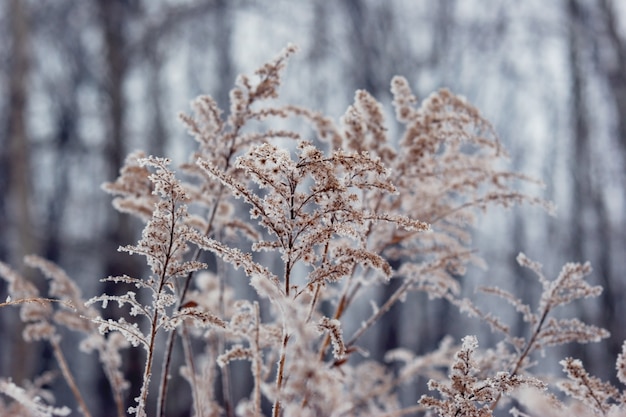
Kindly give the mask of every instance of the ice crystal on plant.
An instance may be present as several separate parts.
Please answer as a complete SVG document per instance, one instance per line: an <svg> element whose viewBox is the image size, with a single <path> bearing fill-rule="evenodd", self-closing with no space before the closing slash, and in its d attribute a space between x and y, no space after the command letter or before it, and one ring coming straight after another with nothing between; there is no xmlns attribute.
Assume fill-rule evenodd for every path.
<svg viewBox="0 0 626 417"><path fill-rule="evenodd" d="M23 410L14 410L15 413L20 413L20 415L26 415L36 417L42 417L65 416L69 415L71 411L68 407L55 407L45 404L40 397L34 397L25 390L9 380L0 379L0 392L12 398L23 406Z"/></svg>

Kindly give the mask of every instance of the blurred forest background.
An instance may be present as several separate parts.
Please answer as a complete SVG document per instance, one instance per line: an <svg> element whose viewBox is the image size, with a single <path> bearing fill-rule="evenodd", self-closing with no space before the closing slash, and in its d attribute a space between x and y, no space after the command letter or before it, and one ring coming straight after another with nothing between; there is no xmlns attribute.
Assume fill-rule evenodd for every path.
<svg viewBox="0 0 626 417"><path fill-rule="evenodd" d="M626 2L615 0L527 0L519 3L506 0L57 0L3 0L0 5L0 259L20 269L24 254L37 253L62 265L89 297L103 292L101 277L140 269L137 260L115 251L120 244L136 242L140 225L115 213L99 184L114 179L127 153L139 148L181 162L194 145L175 116L198 94L211 94L224 109L237 73L249 72L276 55L289 41L301 47L286 72L282 101L309 106L338 119L352 100L355 89L364 88L388 106L390 102L389 83L393 74L405 75L421 98L442 86L467 97L494 125L511 156L512 168L545 180L544 196L557 204L557 218L530 207L488 212L477 230L474 245L488 262L489 270L471 270L462 282L469 295L477 284L500 285L529 300L540 290L531 276L515 265L515 256L520 250L542 263L549 278L555 277L564 262L591 260L594 270L592 281L606 288L600 300L577 305L581 319L606 327L614 336L601 344L546 354L553 358L571 355L581 358L592 373L613 380L615 358L626 335L626 193ZM448 331L458 340L467 333L477 333L482 347L500 340L477 322L462 318L445 303L426 303L419 295L389 312L388 321L370 334L375 356L396 345L425 353ZM21 332L16 310L4 309L0 315L0 374L18 382L54 365L45 348L24 345L14 334ZM73 357L83 385L95 392L100 390L89 370L91 358ZM418 388L402 395L415 402ZM524 324L511 313L513 327ZM0 284L0 297L6 297L4 284Z"/></svg>

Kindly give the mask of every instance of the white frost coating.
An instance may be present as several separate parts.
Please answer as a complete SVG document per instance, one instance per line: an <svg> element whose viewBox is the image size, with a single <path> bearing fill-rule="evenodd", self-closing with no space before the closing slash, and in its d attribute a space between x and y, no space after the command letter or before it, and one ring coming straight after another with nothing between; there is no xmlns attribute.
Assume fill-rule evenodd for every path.
<svg viewBox="0 0 626 417"><path fill-rule="evenodd" d="M26 391L9 380L0 379L0 392L12 398L23 406L35 416L40 417L65 416L69 415L71 411L68 407L53 407L42 403L41 397L31 397Z"/></svg>

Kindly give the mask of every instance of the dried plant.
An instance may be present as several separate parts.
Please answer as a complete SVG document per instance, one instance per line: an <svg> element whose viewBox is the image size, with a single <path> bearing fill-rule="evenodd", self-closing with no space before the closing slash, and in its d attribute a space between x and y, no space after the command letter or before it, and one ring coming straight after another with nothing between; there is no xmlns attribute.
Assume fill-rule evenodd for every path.
<svg viewBox="0 0 626 417"><path fill-rule="evenodd" d="M41 388L43 384L49 382L49 374L44 374L33 384L26 389L19 386L10 380L0 378L0 392L13 399L14 401L11 405L6 407L0 403L0 415L5 416L34 416L41 417L66 416L70 414L71 410L67 407L55 407L44 404L43 399L51 400L50 393Z"/></svg>
<svg viewBox="0 0 626 417"><path fill-rule="evenodd" d="M529 203L551 210L550 203L517 191L517 182L534 182L531 178L500 168L507 157L492 128L474 107L445 89L435 93L419 104L406 79L396 76L391 83L396 118L402 130L399 139L390 136L381 104L365 91L357 91L353 102L339 122L304 107L277 104L281 73L295 48L291 46L251 76L240 76L230 95L230 111L226 118L213 99L203 95L192 102L193 114L180 116L198 146L177 174L170 167L170 161L136 152L128 156L118 178L102 187L114 196L113 207L145 222L141 238L135 245L120 246L121 251L145 257L147 268L143 276L110 276L103 281L124 287L122 295L102 294L85 301L76 285L60 268L36 256L25 260L51 280L49 291L43 297L33 285L2 263L0 274L9 284L10 299L1 306L19 306L26 340L51 343L64 378L73 391L81 413L89 417L88 400L83 398L60 348L60 326L86 334L80 349L96 352L113 389L118 415L166 415L169 380L178 372L190 386L193 416L259 416L270 412L274 416L399 416L403 415L490 416L503 402L501 396L516 396L523 405L527 390L546 390L547 382L532 374L530 358L535 351L563 343L596 341L608 335L604 330L573 319L554 318L551 311L574 300L598 295L601 290L583 281L591 268L586 264L567 264L554 282L544 278L540 266L521 255L518 261L535 272L544 288L536 310L501 288L483 289L508 301L530 326L527 338L514 335L502 320L460 297L459 278L470 264L483 264L471 243L471 229L480 213L489 207ZM397 372L366 357L362 336L395 305L417 290L447 300L483 320L503 336L503 344L481 351L475 336L465 336L460 347L446 337L435 351L422 355L400 348L388 352L385 360L399 364ZM588 406L591 414L606 415L624 410L624 393L588 375L578 360L566 359L563 363L569 380L558 385L563 391ZM0 402L0 411L6 415L19 406L27 415L62 415L68 411L43 404L37 389L26 390L2 378L0 391L17 401L9 405ZM355 331L346 332L348 316L370 287L388 285L390 280L397 280L396 290L374 308ZM230 390L232 361L247 361L253 385L248 397L235 404ZM145 351L141 387L131 387L123 371L122 350L140 347ZM422 397L419 403L403 409L397 395L400 385L414 384L418 376L430 378L429 388L439 395ZM183 365L174 370L175 340L181 338ZM619 381L626 382L625 351L617 360ZM119 306L119 315L105 319L101 311L110 304ZM247 282L256 294L252 298L241 295L241 282ZM548 408L557 414L568 405L554 399ZM128 392L138 393L127 410L123 403ZM200 261L204 253L218 261L214 267Z"/></svg>
<svg viewBox="0 0 626 417"><path fill-rule="evenodd" d="M424 396L419 403L436 410L442 416L464 415L477 416L491 416L503 394L508 394L522 386L526 388L545 389L547 385L532 375L531 369L533 364L530 359L533 352L552 346L575 342L580 343L596 342L609 336L606 330L584 323L577 319L557 318L550 316L554 309L582 298L597 297L602 291L602 287L589 285L584 279L591 271L590 265L569 263L565 265L556 279L551 281L545 278L541 265L520 254L517 259L519 264L532 270L537 277L543 289L536 311L512 294L497 287L480 288L483 292L497 296L511 304L529 326L529 334L526 338L514 335L503 321L491 313L484 313L468 299L451 301L469 314L480 317L496 332L504 336L505 345L501 345L497 355L488 355L480 361L474 358L478 343L474 338L466 339L451 368L449 386L432 379L429 383L429 389L439 391L442 399ZM581 398L580 383L587 385L593 381L594 388L586 392L588 400L597 395L603 399L593 399L603 403L609 398L616 398L617 389L609 390L610 385L588 377L580 361L569 358L561 362L569 376L575 382L563 382L560 387L574 398ZM594 404L603 415L608 408Z"/></svg>

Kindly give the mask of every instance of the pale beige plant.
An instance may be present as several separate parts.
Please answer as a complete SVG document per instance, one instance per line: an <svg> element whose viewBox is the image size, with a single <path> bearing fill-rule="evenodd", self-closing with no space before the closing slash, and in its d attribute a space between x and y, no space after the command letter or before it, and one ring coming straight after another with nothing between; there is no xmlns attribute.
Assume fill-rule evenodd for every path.
<svg viewBox="0 0 626 417"><path fill-rule="evenodd" d="M85 334L85 338L79 348L86 353L97 352L106 376L111 384L112 392L119 415L123 415L123 393L128 387L128 383L120 369L122 364L120 350L127 347L126 341L119 337L104 338L97 330L97 326L88 319L98 317L97 311L87 306L82 298L81 291L62 269L50 262L37 256L27 256L25 260L26 264L41 271L50 281L49 295L54 298L41 297L37 288L20 274L13 270L7 265L0 262L0 276L9 283L10 299L1 306L20 305L20 318L25 325L22 336L27 341L45 341L50 344L63 375L73 394L84 416L91 416L88 405L79 388L61 346L61 335L58 326L62 326ZM12 385L3 385L8 388L16 388L11 392L25 394ZM54 304L61 307L54 311Z"/></svg>
<svg viewBox="0 0 626 417"><path fill-rule="evenodd" d="M530 269L534 272L543 288L543 290L535 313L530 306L510 293L497 287L481 288L483 292L500 297L512 305L529 327L529 336L523 337L512 334L510 329L498 316L481 311L470 299L450 300L472 316L478 316L489 325L493 331L504 335L504 344L495 359L491 354L481 360L475 358L478 344L475 339L465 339L462 349L456 355L456 362L452 365L449 385L432 379L429 383L429 389L439 391L442 399L424 396L419 403L435 410L442 416L464 415L479 416L491 416L504 394L508 394L522 386L526 388L545 389L547 385L533 376L531 356L535 351L563 344L596 342L609 336L607 331L596 326L586 324L575 318L553 318L554 309L583 298L596 297L602 292L602 287L590 285L583 279L591 273L590 264L567 263L556 279L551 281L544 276L541 265L520 254L517 259L519 264ZM570 396L596 400L599 411L608 412L607 399L617 397L617 390L610 385L587 376L580 362L570 358L562 362L572 382L564 382L561 386ZM596 389L580 390L580 381L586 387L586 383L592 383Z"/></svg>
<svg viewBox="0 0 626 417"><path fill-rule="evenodd" d="M0 378L0 392L14 400L11 405L5 406L0 402L0 416L7 417L16 416L41 417L68 416L72 411L67 407L55 407L44 403L44 398L50 403L52 399L50 393L41 387L51 381L50 374L42 374L36 381L25 388L19 386L9 379Z"/></svg>
<svg viewBox="0 0 626 417"><path fill-rule="evenodd" d="M580 298L597 295L601 291L582 280L589 272L589 265L567 264L555 282L544 278L538 265L521 256L518 261L537 273L544 290L536 312L509 292L494 288L484 290L508 300L530 326L529 337L514 336L501 320L460 297L459 279L469 265L483 263L471 243L471 231L479 214L489 207L529 203L552 210L550 203L518 191L517 182L537 182L523 175L502 169L507 157L491 126L468 101L442 89L419 103L405 78L395 77L390 84L400 137L392 138L381 103L361 89L339 122L308 108L278 104L281 73L295 48L291 46L251 76L240 76L230 95L230 111L226 117L213 99L204 95L192 101L193 114L180 117L198 145L177 174L168 160L135 152L128 156L118 178L102 187L114 196L113 207L145 222L141 238L136 244L122 246L119 250L146 258L146 272L140 276L123 275L104 278L107 283L125 285L123 294L100 294L85 302L75 284L57 266L33 256L26 261L52 280L48 298L60 301L53 305L4 264L0 264L0 274L11 284L9 305L19 305L30 339L44 339L55 345L58 340L57 324L88 334L81 348L97 352L113 388L119 416L127 413L141 417L166 415L169 381L180 375L190 386L193 416L311 416L492 415L503 394L514 395L522 387L546 388L529 367L529 356L538 349L567 342L591 342L607 336L603 330L572 319L556 319L549 315L554 308ZM400 365L397 372L367 357L363 337L392 307L415 291L424 291L432 298L443 298L484 320L504 336L504 342L491 349L479 349L476 337L468 335L458 347L451 338L444 339L438 349L421 356L402 348L388 352L386 360ZM355 314L369 287L386 285L396 279L396 289L365 315L356 330L346 330L350 313ZM145 350L141 387L128 387L119 350L139 347ZM403 408L398 396L399 386L416 382L418 376L431 379L429 388L439 393ZM250 365L251 391L236 403L231 393L233 361L244 361ZM572 360L566 362L572 383L561 385L576 397L586 397L580 387L583 373ZM596 405L603 412L624 400L609 389L611 398ZM104 318L98 307L121 306L119 316ZM131 407L123 410L123 396L130 391L136 396ZM75 394L83 415L90 415L77 387ZM183 361L174 361L176 339L180 338ZM624 352L618 361L621 382L626 378ZM65 378L72 385L70 368L58 357ZM242 295L240 282L248 283L255 296ZM5 394L18 393L8 382L0 387ZM200 262L202 255L216 265Z"/></svg>

